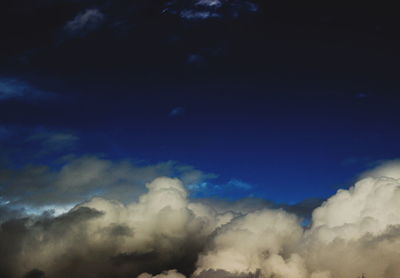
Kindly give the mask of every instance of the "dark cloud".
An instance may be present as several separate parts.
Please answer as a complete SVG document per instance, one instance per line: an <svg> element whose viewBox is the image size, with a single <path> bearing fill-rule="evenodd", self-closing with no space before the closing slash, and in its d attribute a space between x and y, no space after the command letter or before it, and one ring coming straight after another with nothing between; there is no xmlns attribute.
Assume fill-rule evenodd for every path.
<svg viewBox="0 0 400 278"><path fill-rule="evenodd" d="M194 277L198 278L259 278L260 276L260 271L256 271L255 273L234 273L230 272L220 269L215 270L213 269L208 269L210 270L203 271Z"/></svg>
<svg viewBox="0 0 400 278"><path fill-rule="evenodd" d="M34 269L26 273L23 277L24 278L43 278L45 277L45 273L42 271L38 269Z"/></svg>
<svg viewBox="0 0 400 278"><path fill-rule="evenodd" d="M121 253L111 258L112 263L116 265L116 266L120 266L125 264L140 263L145 263L148 261L152 261L156 260L159 256L156 252L152 251L154 252L142 253L135 252L129 253Z"/></svg>

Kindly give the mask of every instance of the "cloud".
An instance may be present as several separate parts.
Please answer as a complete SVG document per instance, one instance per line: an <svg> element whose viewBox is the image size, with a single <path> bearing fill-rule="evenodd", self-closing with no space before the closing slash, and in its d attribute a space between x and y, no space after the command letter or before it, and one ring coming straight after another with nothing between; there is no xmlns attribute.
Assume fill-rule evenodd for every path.
<svg viewBox="0 0 400 278"><path fill-rule="evenodd" d="M12 278L33 275L58 278L94 276L98 277L181 278L190 276L196 278L225 278L229 277L246 278L273 277L302 278L353 278L365 273L367 277L394 278L398 276L399 267L400 227L400 179L390 176L380 175L361 179L349 190L340 190L313 211L310 227L304 228L297 216L282 209L272 209L275 204L251 199L232 202L209 200L191 200L187 189L183 182L175 178L159 177L146 183L145 189L136 199L123 202L105 196L83 201L64 214L56 215L46 212L41 215L30 215L4 210L0 230L0 249L3 255L0 264L0 276ZM64 184L67 188L76 182L78 176L84 184L96 177L96 183L100 184L110 176L124 177L127 173L120 169L121 165L97 158L82 158L77 161L71 161L64 173L70 180ZM129 196L131 189L125 188L124 193ZM113 183L112 178L104 183ZM110 171L114 166L118 171ZM104 176L97 174L105 172Z"/></svg>
<svg viewBox="0 0 400 278"><path fill-rule="evenodd" d="M63 132L58 132L42 129L43 130L38 130L31 135L27 138L27 142L36 142L40 144L43 150L50 152L64 150L68 150L72 148L76 145L79 140L79 137L71 133Z"/></svg>
<svg viewBox="0 0 400 278"><path fill-rule="evenodd" d="M191 20L206 19L212 18L216 18L220 17L220 14L209 11L205 11L189 10L183 10L180 12L180 16L185 19Z"/></svg>
<svg viewBox="0 0 400 278"><path fill-rule="evenodd" d="M105 19L105 16L99 9L94 8L88 9L80 13L74 18L70 21L66 23L64 27L65 31L69 34L75 36L83 35L96 30L101 26Z"/></svg>
<svg viewBox="0 0 400 278"><path fill-rule="evenodd" d="M175 117L182 116L185 114L185 108L183 107L177 107L173 108L169 113L170 118L171 117Z"/></svg>
<svg viewBox="0 0 400 278"><path fill-rule="evenodd" d="M16 78L0 78L0 101L4 100L15 99L29 101L39 99L45 99L51 96L52 94L43 91L36 88L27 82Z"/></svg>
<svg viewBox="0 0 400 278"><path fill-rule="evenodd" d="M301 238L302 230L298 224L296 217L288 214L283 211L260 210L249 214L234 220L220 229L217 235L213 238L212 247L199 257L195 274L199 274L204 271L212 269L216 270L221 269L228 272L237 274L244 273L255 273L266 264L269 265L269 260L277 260L281 259L281 252L286 252L289 256L291 250Z"/></svg>
<svg viewBox="0 0 400 278"><path fill-rule="evenodd" d="M23 166L28 164L35 165L43 159L52 160L56 160L72 151L76 151L79 146L79 138L75 133L68 130L54 129L50 129L42 127L29 127L21 126L5 125L0 127L0 149L2 150L0 154L0 163L3 163L5 170L10 164Z"/></svg>
<svg viewBox="0 0 400 278"><path fill-rule="evenodd" d="M361 178L370 177L376 178L383 177L388 177L398 179L400 179L400 160L388 160L390 161L385 161L380 163L378 166L371 170L365 172L361 174Z"/></svg>
<svg viewBox="0 0 400 278"><path fill-rule="evenodd" d="M0 262L0 270L3 271L2 276L20 276L34 269L38 269L50 277L83 277L90 273L98 277L130 277L145 272L161 272L165 267L174 266L181 271L188 273L192 271L198 252L202 249L208 235L218 226L230 219L226 217L221 218L200 204L189 204L187 197L187 193L182 183L178 179L158 178L147 184L148 192L142 195L139 200L125 205L117 201L96 198L80 204L67 213L56 217L42 216L11 220L1 224L0 235L0 249L7 252ZM171 270L167 275L182 277Z"/></svg>
<svg viewBox="0 0 400 278"><path fill-rule="evenodd" d="M243 14L248 13L253 13L259 11L258 5L251 1L241 0L175 0L167 3L164 11L170 14L177 15L182 18L186 20L202 20L220 18L236 18Z"/></svg>
<svg viewBox="0 0 400 278"><path fill-rule="evenodd" d="M205 56L200 54L194 53L187 56L186 63L192 65L196 66L198 67L203 66L207 64L207 60Z"/></svg>
<svg viewBox="0 0 400 278"><path fill-rule="evenodd" d="M86 156L76 157L72 156L65 161L56 169L43 165L27 165L21 168L4 168L0 170L0 195L5 200L9 201L11 205L25 205L31 208L46 207L50 205L64 206L70 204L76 204L94 196L101 196L120 201L127 202L137 199L145 190L145 184L160 176L179 176L185 184L196 184L215 177L215 175L204 173L191 166L183 165L173 162L165 162L152 165L136 165L127 160L114 161L94 156ZM61 136L63 144L65 138L70 136ZM45 145L48 137L45 137ZM51 140L51 144L55 143Z"/></svg>
<svg viewBox="0 0 400 278"><path fill-rule="evenodd" d="M318 277L329 278L356 277L366 272L368 277L378 277L382 278L395 277L396 260L400 259L396 251L400 244L400 218L398 212L400 208L400 181L396 178L381 176L362 179L348 190L340 190L320 206L314 210L310 229L299 228L299 224L294 221L289 214L284 213L279 217L279 212L270 212L255 211L232 221L220 229L209 245L200 256L195 274L201 276L203 272L220 270L236 275L251 273L256 274L258 270L263 277L274 277L313 278ZM290 236L284 240L280 237ZM274 224L267 224L272 220ZM217 273L215 277L221 277ZM246 219L257 219L252 221Z"/></svg>
<svg viewBox="0 0 400 278"><path fill-rule="evenodd" d="M228 183L229 186L231 186L235 187L239 189L248 190L252 188L252 185L249 184L240 180L236 179L231 179Z"/></svg>
<svg viewBox="0 0 400 278"><path fill-rule="evenodd" d="M145 273L143 273L137 277L140 278L185 278L185 276L180 273L179 273L175 270L167 270L169 271L164 271L163 273L153 276L151 274Z"/></svg>

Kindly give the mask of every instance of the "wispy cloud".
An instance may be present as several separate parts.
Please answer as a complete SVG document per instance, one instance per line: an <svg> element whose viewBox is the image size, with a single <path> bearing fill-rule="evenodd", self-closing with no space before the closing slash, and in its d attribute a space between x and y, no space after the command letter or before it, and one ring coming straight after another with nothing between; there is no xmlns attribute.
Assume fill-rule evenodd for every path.
<svg viewBox="0 0 400 278"><path fill-rule="evenodd" d="M27 142L35 142L40 144L43 150L46 150L46 152L50 152L62 150L69 150L76 145L79 139L77 136L71 133L63 132L56 132L44 129L42 129L37 131L27 138Z"/></svg>
<svg viewBox="0 0 400 278"><path fill-rule="evenodd" d="M171 1L167 3L164 12L172 14L177 15L186 20L203 20L215 18L236 18L245 13L253 13L258 11L259 9L258 5L250 1L244 0L181 0L179 1Z"/></svg>
<svg viewBox="0 0 400 278"><path fill-rule="evenodd" d="M135 200L145 189L145 184L155 178L161 176L175 176L180 178L185 185L192 183L199 183L215 177L216 175L205 173L190 166L170 161L149 165L141 165L135 164L128 160L115 161L91 155L78 157L74 156L67 157L64 162L59 161L57 169L52 169L51 165L30 164L18 169L11 167L3 167L0 171L0 196L12 205L22 205L39 208L54 205L58 206L63 205L74 204L95 196L106 197L124 202Z"/></svg>
<svg viewBox="0 0 400 278"><path fill-rule="evenodd" d="M248 190L254 187L248 183L245 182L237 179L232 179L228 182L228 186L229 185L236 188L246 190Z"/></svg>
<svg viewBox="0 0 400 278"><path fill-rule="evenodd" d="M0 100L15 99L22 99L26 100L39 99L45 99L51 96L52 94L39 89L35 87L29 83L23 80L16 78L0 78Z"/></svg>
<svg viewBox="0 0 400 278"><path fill-rule="evenodd" d="M75 36L79 35L83 35L95 30L99 28L105 19L105 15L98 9L94 8L92 9L88 9L80 13L74 18L71 21L67 22L64 28L68 34Z"/></svg>
<svg viewBox="0 0 400 278"><path fill-rule="evenodd" d="M177 107L173 108L169 113L169 116L172 117L176 117L184 115L185 111L185 108L183 107Z"/></svg>

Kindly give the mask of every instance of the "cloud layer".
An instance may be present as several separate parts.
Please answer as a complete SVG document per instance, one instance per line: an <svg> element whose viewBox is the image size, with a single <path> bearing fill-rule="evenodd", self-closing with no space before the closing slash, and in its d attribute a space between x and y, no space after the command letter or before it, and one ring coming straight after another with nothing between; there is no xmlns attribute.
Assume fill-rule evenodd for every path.
<svg viewBox="0 0 400 278"><path fill-rule="evenodd" d="M366 273L367 277L396 278L399 272L400 222L400 181L395 175L364 177L348 190L341 190L313 211L310 228L303 228L298 217L281 209L267 209L263 206L253 205L253 210L243 205L215 204L189 199L187 190L180 179L160 177L146 184L146 189L137 200L124 203L111 198L94 198L80 203L64 214L56 216L46 212L40 215L30 215L8 209L1 210L0 247L2 257L0 264L0 277L101 277L180 278L191 276L198 278L253 277L322 278L354 278ZM97 161L104 167L99 170L105 173L104 178L93 183L114 182L106 178L119 174L109 172L106 161ZM90 181L90 175L77 174L72 164L65 171L70 178L81 176ZM394 167L393 162L386 165L392 174L400 171L400 167ZM384 173L385 165L381 165L380 172ZM86 163L85 159L74 163Z"/></svg>

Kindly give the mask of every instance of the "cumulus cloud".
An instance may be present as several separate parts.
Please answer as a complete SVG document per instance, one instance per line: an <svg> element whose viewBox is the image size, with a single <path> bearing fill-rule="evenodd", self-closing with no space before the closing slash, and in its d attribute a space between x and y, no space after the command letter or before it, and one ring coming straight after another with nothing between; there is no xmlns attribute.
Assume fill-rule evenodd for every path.
<svg viewBox="0 0 400 278"><path fill-rule="evenodd" d="M182 183L178 179L158 178L147 184L148 192L142 195L137 202L126 204L101 198L96 198L78 205L67 213L56 217L42 216L10 220L1 224L0 235L0 249L6 253L0 263L1 276L19 277L36 268L50 277L83 277L92 274L97 277L131 277L143 272L158 273L171 265L186 273L193 271L193 265L209 234L219 226L230 220L229 216L220 215L199 204L189 204L187 197L187 193ZM182 277L176 273L171 271L164 275Z"/></svg>
<svg viewBox="0 0 400 278"><path fill-rule="evenodd" d="M377 175L364 178L347 190L340 190L314 210L310 226L306 228L301 225L301 220L293 214L282 209L273 209L275 205L267 202L252 203L254 199L232 203L190 199L187 189L183 182L175 178L159 177L146 183L145 189L136 200L124 202L106 197L95 197L80 203L64 214L56 215L46 212L41 215L29 215L20 212L3 209L0 230L0 250L3 255L0 261L0 276L13 278L34 275L41 277L97 277L182 278L186 277L203 278L226 278L230 277L245 278L355 278L365 273L367 277L386 278L398 278L400 254L400 180L391 172L390 176ZM99 183L110 175L119 175L118 171L110 174L107 161L95 161L103 167L98 171L108 173L94 183ZM70 178L76 177L73 164L65 173ZM93 175L89 174L84 179L91 180ZM127 195L132 188L124 190ZM9 204L3 202L3 208Z"/></svg>
<svg viewBox="0 0 400 278"><path fill-rule="evenodd" d="M92 9L88 9L80 13L74 18L71 21L67 22L64 28L67 33L75 36L79 35L86 34L99 28L105 19L105 16L99 9L93 8Z"/></svg>
<svg viewBox="0 0 400 278"><path fill-rule="evenodd" d="M390 171L390 176L383 176L380 170L388 167L392 170L393 162L376 169L380 174L375 177L364 178L348 190L340 190L320 206L314 210L311 227L307 229L300 228L299 224L294 221L289 214L275 211L264 213L256 211L235 219L220 229L207 249L199 257L195 274L201 276L205 271L208 276L220 277L219 271L227 272L234 275L253 274L260 272L263 277L324 278L338 278L357 277L364 273L369 277L391 278L396 276L399 257L395 250L399 249L400 239L400 199L400 180L396 178L396 171ZM253 222L245 220L254 218L259 220ZM285 235L289 237L282 240Z"/></svg>
<svg viewBox="0 0 400 278"><path fill-rule="evenodd" d="M228 272L237 274L244 273L255 273L259 269L263 269L265 264L270 265L269 260L282 260L282 264L284 264L283 254L290 255L290 251L296 244L299 240L302 234L302 230L295 216L287 214L283 211L277 211L264 210L257 211L236 219L223 227L213 239L212 248L199 257L195 274L199 274L203 271L221 269ZM269 266L265 266L265 270L269 272Z"/></svg>
<svg viewBox="0 0 400 278"><path fill-rule="evenodd" d="M379 178L380 177L388 177L398 179L400 178L400 160L388 160L390 161L385 161L379 164L378 166L371 170L367 171L362 174L361 175L362 178L369 177Z"/></svg>

